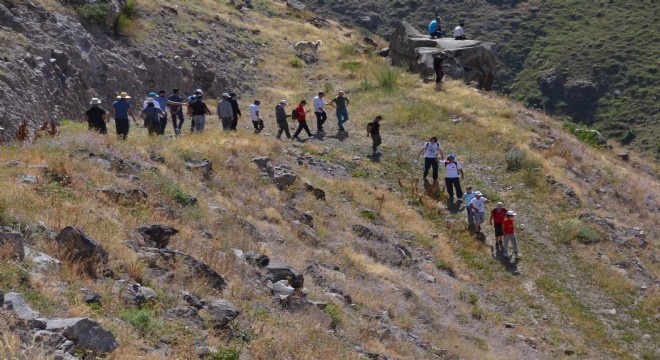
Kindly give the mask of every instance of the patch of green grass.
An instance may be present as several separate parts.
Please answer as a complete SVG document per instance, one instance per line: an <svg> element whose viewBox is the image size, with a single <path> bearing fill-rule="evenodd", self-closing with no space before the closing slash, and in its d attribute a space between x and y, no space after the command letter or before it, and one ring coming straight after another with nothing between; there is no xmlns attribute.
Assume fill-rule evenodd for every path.
<svg viewBox="0 0 660 360"><path fill-rule="evenodd" d="M388 92L392 92L398 89L399 85L399 81L402 75L403 71L401 68L388 66L381 66L376 69L375 74L376 79L379 85L384 91Z"/></svg>
<svg viewBox="0 0 660 360"><path fill-rule="evenodd" d="M89 3L81 6L77 7L77 11L82 21L86 22L87 24L101 26L106 26L106 21L110 7L110 4L106 3Z"/></svg>
<svg viewBox="0 0 660 360"><path fill-rule="evenodd" d="M584 244L592 244L600 242L602 239L602 235L589 226L578 219L572 218L560 222L558 229L558 233L555 239L559 242L565 244L570 244L573 240Z"/></svg>
<svg viewBox="0 0 660 360"><path fill-rule="evenodd" d="M212 360L238 360L240 357L240 351L236 349L229 348L225 348L219 350L215 352L213 352L206 356L205 359Z"/></svg>
<svg viewBox="0 0 660 360"><path fill-rule="evenodd" d="M358 54L356 47L352 44L343 44L345 45L341 45L337 51L339 54L341 58L352 57Z"/></svg>
<svg viewBox="0 0 660 360"><path fill-rule="evenodd" d="M472 305L476 305L478 303L479 299L478 295L466 290L461 290L459 293L459 298L462 302L463 301Z"/></svg>
<svg viewBox="0 0 660 360"><path fill-rule="evenodd" d="M367 209L365 209L360 211L359 216L365 219L370 220L376 220L378 217L377 213L373 210Z"/></svg>
<svg viewBox="0 0 660 360"><path fill-rule="evenodd" d="M134 20L138 17L138 13L137 4L136 0L128 0L125 6L120 13L114 26L114 30L119 34L125 35L129 35Z"/></svg>
<svg viewBox="0 0 660 360"><path fill-rule="evenodd" d="M357 170L351 173L351 175L352 177L357 178L365 178L369 177L369 174L366 172L362 170Z"/></svg>
<svg viewBox="0 0 660 360"><path fill-rule="evenodd" d="M157 318L154 313L153 310L144 308L142 309L133 308L124 311L121 318L135 328L143 336L157 333L163 329L163 322Z"/></svg>
<svg viewBox="0 0 660 360"><path fill-rule="evenodd" d="M157 187L173 201L178 204L184 206L191 206L197 204L197 200L189 194L183 189L170 179L159 173L154 171L149 171L148 176L152 178L156 183Z"/></svg>
<svg viewBox="0 0 660 360"><path fill-rule="evenodd" d="M331 318L331 325L333 328L336 327L341 324L343 320L343 316L342 312L340 308L333 304L328 304L323 311L326 314Z"/></svg>
<svg viewBox="0 0 660 360"><path fill-rule="evenodd" d="M292 57L291 57L288 62L291 67L296 68L303 68L305 64L303 60L296 56Z"/></svg>

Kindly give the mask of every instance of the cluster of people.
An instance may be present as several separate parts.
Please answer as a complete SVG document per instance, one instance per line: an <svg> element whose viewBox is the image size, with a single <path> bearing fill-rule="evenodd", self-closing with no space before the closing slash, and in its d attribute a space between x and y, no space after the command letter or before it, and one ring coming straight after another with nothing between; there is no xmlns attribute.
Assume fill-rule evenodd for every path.
<svg viewBox="0 0 660 360"><path fill-rule="evenodd" d="M443 24L443 20L439 16L430 22L428 29L429 36L433 39L436 38L443 38L445 34L444 31L447 27ZM460 21L458 26L454 27L454 40L466 40L467 38L465 35L464 27L465 23L462 21Z"/></svg>

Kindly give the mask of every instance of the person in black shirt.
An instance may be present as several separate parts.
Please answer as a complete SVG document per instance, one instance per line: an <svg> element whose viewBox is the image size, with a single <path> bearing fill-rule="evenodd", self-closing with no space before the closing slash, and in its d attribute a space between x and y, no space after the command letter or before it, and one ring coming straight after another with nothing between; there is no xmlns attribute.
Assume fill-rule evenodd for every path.
<svg viewBox="0 0 660 360"><path fill-rule="evenodd" d="M439 84L442 80L444 76L444 66L443 61L447 54L443 50L439 55L435 55L434 58L433 63L433 67L436 74L436 84Z"/></svg>
<svg viewBox="0 0 660 360"><path fill-rule="evenodd" d="M378 146L382 144L380 133L379 134L380 126L380 121L384 118L380 116L376 116L373 122L368 123L367 128L367 137L372 137L372 143L373 155L375 156L381 154L377 150Z"/></svg>
<svg viewBox="0 0 660 360"><path fill-rule="evenodd" d="M208 107L203 100L203 95L197 94L194 101L190 103L189 107L189 111L191 112L195 126L195 130L198 132L203 132L205 125L205 115L211 115L211 112Z"/></svg>
<svg viewBox="0 0 660 360"><path fill-rule="evenodd" d="M239 106L237 99L237 95L234 91L229 94L230 96L229 101L231 104L233 112L233 120L231 124L230 130L235 131L236 131L237 127L238 119L242 115L240 111Z"/></svg>
<svg viewBox="0 0 660 360"><path fill-rule="evenodd" d="M97 98L93 98L90 102L91 108L87 110L85 114L85 118L88 123L90 129L98 132L103 135L107 134L106 119L106 110L99 107L101 101Z"/></svg>

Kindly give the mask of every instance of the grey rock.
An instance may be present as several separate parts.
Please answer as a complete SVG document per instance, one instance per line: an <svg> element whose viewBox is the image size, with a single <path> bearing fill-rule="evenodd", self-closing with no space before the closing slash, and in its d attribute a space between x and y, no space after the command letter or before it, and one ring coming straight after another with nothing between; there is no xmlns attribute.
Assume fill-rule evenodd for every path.
<svg viewBox="0 0 660 360"><path fill-rule="evenodd" d="M324 201L326 200L326 196L325 191L319 188L318 188L307 182L304 185L305 189L310 192L314 195L316 199Z"/></svg>
<svg viewBox="0 0 660 360"><path fill-rule="evenodd" d="M206 306L206 310L211 317L215 327L219 328L227 325L237 317L240 313L232 303L226 300L215 300L207 303Z"/></svg>
<svg viewBox="0 0 660 360"><path fill-rule="evenodd" d="M88 263L87 269L89 274L95 274L94 269L99 263L104 264L108 262L108 254L103 248L101 244L95 240L89 237L80 230L71 226L67 226L59 232L56 238L59 247L67 253L68 260Z"/></svg>
<svg viewBox="0 0 660 360"><path fill-rule="evenodd" d="M434 283L436 282L436 278L431 275L426 273L422 271L419 271L415 273L415 277L417 278L421 281L429 283Z"/></svg>
<svg viewBox="0 0 660 360"><path fill-rule="evenodd" d="M157 299L157 295L155 291L151 288L142 286L136 283L130 286L126 286L124 289L124 300L128 303L137 306L141 306Z"/></svg>
<svg viewBox="0 0 660 360"><path fill-rule="evenodd" d="M297 175L288 168L283 165L273 167L273 174L272 181L277 185L278 189L283 190L290 186L296 181Z"/></svg>
<svg viewBox="0 0 660 360"><path fill-rule="evenodd" d="M287 7L289 7L298 11L304 11L306 7L303 3L297 0L287 0Z"/></svg>
<svg viewBox="0 0 660 360"><path fill-rule="evenodd" d="M247 262L261 268L266 267L270 263L270 259L265 255L259 254L252 251L250 251L244 254L244 255Z"/></svg>
<svg viewBox="0 0 660 360"><path fill-rule="evenodd" d="M54 271L58 271L61 267L61 262L58 260L44 253L37 251L25 246L25 258L31 262L33 266L33 271L40 273L48 273Z"/></svg>
<svg viewBox="0 0 660 360"><path fill-rule="evenodd" d="M35 176L29 175L23 175L19 176L19 181L22 183L31 184L35 184L37 183L37 179Z"/></svg>
<svg viewBox="0 0 660 360"><path fill-rule="evenodd" d="M204 320L199 314L196 308L191 306L182 306L169 309L164 312L164 317L172 319L182 321L190 325L198 327L202 327L204 324Z"/></svg>
<svg viewBox="0 0 660 360"><path fill-rule="evenodd" d="M504 324L506 328L516 328L517 325L512 323L508 323L508 322Z"/></svg>
<svg viewBox="0 0 660 360"><path fill-rule="evenodd" d="M266 268L267 272L266 279L272 281L270 282L276 283L281 280L288 280L289 284L294 288L298 289L303 287L304 283L304 276L299 272L288 265L284 263L276 261L271 261Z"/></svg>
<svg viewBox="0 0 660 360"><path fill-rule="evenodd" d="M617 154L617 157L624 161L629 161L630 157L630 155L627 151L626 153L623 153Z"/></svg>
<svg viewBox="0 0 660 360"><path fill-rule="evenodd" d="M212 167L212 162L207 159L196 160L185 163L185 169L198 172L202 174L202 179L206 181L210 179L213 172Z"/></svg>
<svg viewBox="0 0 660 360"><path fill-rule="evenodd" d="M376 233L368 227L358 224L354 224L350 229L358 236L364 239L373 241L382 242L388 242L388 240L381 234Z"/></svg>
<svg viewBox="0 0 660 360"><path fill-rule="evenodd" d="M148 247L165 248L169 245L170 237L180 232L178 230L172 227L159 224L151 225L138 228L137 232L141 234L145 242Z"/></svg>
<svg viewBox="0 0 660 360"><path fill-rule="evenodd" d="M46 330L58 333L74 343L77 348L97 354L109 353L120 346L111 332L106 330L98 323L88 318L67 318L65 319L51 319L47 321Z"/></svg>
<svg viewBox="0 0 660 360"><path fill-rule="evenodd" d="M183 297L184 301L185 301L190 305L199 310L203 308L203 302L197 297L195 295L184 292Z"/></svg>
<svg viewBox="0 0 660 360"><path fill-rule="evenodd" d="M104 195L112 200L117 203L142 203L146 201L149 195L144 191L140 189L129 189L129 190L110 187L104 187L99 190L104 194Z"/></svg>
<svg viewBox="0 0 660 360"><path fill-rule="evenodd" d="M21 337L25 342L31 346L37 347L49 353L60 352L64 358L64 354L71 356L74 350L75 345L72 341L68 340L63 336L54 332L46 330L35 330Z"/></svg>
<svg viewBox="0 0 660 360"><path fill-rule="evenodd" d="M21 233L15 232L5 232L0 230L0 247L2 248L2 252L11 258L17 258L23 260L25 256L24 241L24 237Z"/></svg>
<svg viewBox="0 0 660 360"><path fill-rule="evenodd" d="M294 288L289 286L289 284L287 280L280 280L273 284L273 291L274 295L278 296L281 295L285 296L289 296L293 294L295 290Z"/></svg>
<svg viewBox="0 0 660 360"><path fill-rule="evenodd" d="M21 294L12 291L4 295L4 300L3 302L7 309L11 311L20 321L23 326L34 329L46 329L46 320L42 318L40 313L32 309L25 301Z"/></svg>

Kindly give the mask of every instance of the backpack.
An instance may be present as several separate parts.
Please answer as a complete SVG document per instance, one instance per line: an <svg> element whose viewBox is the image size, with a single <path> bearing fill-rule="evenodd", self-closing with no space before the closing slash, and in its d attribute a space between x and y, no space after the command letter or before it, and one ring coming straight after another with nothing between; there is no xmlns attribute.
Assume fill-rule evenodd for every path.
<svg viewBox="0 0 660 360"><path fill-rule="evenodd" d="M295 107L292 111L291 116L293 120L298 120L298 114L296 109Z"/></svg>

